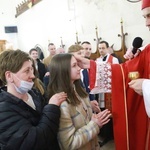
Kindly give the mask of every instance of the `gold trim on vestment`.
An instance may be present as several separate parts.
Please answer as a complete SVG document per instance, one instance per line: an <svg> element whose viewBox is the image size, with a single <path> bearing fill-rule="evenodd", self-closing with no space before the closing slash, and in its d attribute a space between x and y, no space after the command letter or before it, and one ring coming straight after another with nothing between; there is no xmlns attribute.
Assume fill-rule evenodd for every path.
<svg viewBox="0 0 150 150"><path fill-rule="evenodd" d="M125 79L124 72L122 66L123 65L120 65L123 79L123 83L124 95L124 100L125 112L126 126L126 134L127 146L127 150L129 150L129 140L128 127L128 120L127 109L127 105L126 101L127 103L126 94L126 90L125 86L126 88L125 83Z"/></svg>

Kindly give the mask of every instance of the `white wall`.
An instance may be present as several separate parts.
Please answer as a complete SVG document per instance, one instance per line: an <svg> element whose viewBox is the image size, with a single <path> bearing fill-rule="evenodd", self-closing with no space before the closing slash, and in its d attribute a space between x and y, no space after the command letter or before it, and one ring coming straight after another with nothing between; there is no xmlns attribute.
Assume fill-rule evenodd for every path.
<svg viewBox="0 0 150 150"><path fill-rule="evenodd" d="M18 20L15 17L15 5L16 5L14 0L0 0L0 40L7 40L7 44L6 47L7 48L14 46L12 47L16 49L17 48L18 48L17 34L16 33L6 34L5 35L4 27L7 26L13 26L17 25L16 21Z"/></svg>
<svg viewBox="0 0 150 150"><path fill-rule="evenodd" d="M96 46L96 42L92 39L96 38L95 27L98 26L98 33L100 37L104 40L108 41L110 45L114 44L114 49L120 49L121 40L118 36L121 32L121 26L120 24L121 18L123 19L124 33L129 33L126 37L126 46L130 47L135 36L141 36L144 40L144 44L148 43L150 39L148 28L145 27L145 23L140 9L141 3L130 3L125 0L44 0L40 2L29 10L25 12L21 15L14 19L15 11L15 6L23 0L17 0L13 3L9 3L14 7L8 7L8 2L3 8L11 10L10 15L6 18L1 21L5 23L4 24L0 26L0 32L2 32L2 26L6 24L16 24L18 27L18 31L17 38L13 38L16 40L18 41L17 45L14 41L14 46L25 51L29 51L31 48L37 44L39 44L43 47L45 55L48 54L47 50L47 46L49 42L53 42L58 48L61 43L60 37L62 37L66 50L72 44L76 43L76 32L78 32L79 41L87 40L91 42L93 47L93 53ZM3 37L8 41L11 37L2 33ZM0 0L6 2L11 0ZM1 14L0 18L3 16L7 16Z"/></svg>

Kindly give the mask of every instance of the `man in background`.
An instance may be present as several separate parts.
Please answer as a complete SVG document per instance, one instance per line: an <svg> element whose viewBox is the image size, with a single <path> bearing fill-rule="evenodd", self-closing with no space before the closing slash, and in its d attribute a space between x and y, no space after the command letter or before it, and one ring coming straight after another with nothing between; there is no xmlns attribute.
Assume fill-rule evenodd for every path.
<svg viewBox="0 0 150 150"><path fill-rule="evenodd" d="M61 54L65 53L65 49L61 47L59 47L58 49L57 47L56 54Z"/></svg>
<svg viewBox="0 0 150 150"><path fill-rule="evenodd" d="M81 73L82 78L81 78L84 85L86 89L87 93L89 93L89 97L91 101L94 100L95 100L95 95L94 94L90 94L89 81L90 80L89 77L88 73L88 69L83 69L82 71L82 75ZM85 41L83 42L82 42L81 46L84 48L81 50L84 57L88 59L90 59L91 54L92 50L92 47L90 43L91 42Z"/></svg>
<svg viewBox="0 0 150 150"><path fill-rule="evenodd" d="M49 65L52 58L56 53L56 48L54 44L53 43L49 43L48 47L49 55L49 56L43 59L43 63L44 63L48 71L48 69Z"/></svg>
<svg viewBox="0 0 150 150"><path fill-rule="evenodd" d="M112 56L109 52L109 45L107 41L101 41L100 43L99 41L98 48L100 55L100 57L96 59L96 62L100 64L106 64L104 63L115 64L119 64L119 62L117 58ZM99 144L102 146L108 142L108 141L112 140L114 136L113 133L113 126L112 117L110 121L110 122L102 127L100 134L100 135L103 139L101 143ZM111 110L111 104L112 98L111 93L96 93L98 94L98 98L97 98L99 102L100 108L101 110L105 110L106 108L110 110Z"/></svg>
<svg viewBox="0 0 150 150"><path fill-rule="evenodd" d="M54 44L53 43L49 43L48 47L49 55L49 56L43 59L43 62L47 70L47 71L43 79L43 82L45 86L46 88L49 82L49 74L50 76L49 67L50 63L53 56L56 55L56 48Z"/></svg>
<svg viewBox="0 0 150 150"><path fill-rule="evenodd" d="M98 48L100 55L100 57L96 59L96 61L101 62L106 62L109 63L107 62L114 64L118 64L119 62L117 58L112 56L111 54L110 56L108 49L109 49L109 45L108 42L104 41L101 41L100 43L99 41Z"/></svg>
<svg viewBox="0 0 150 150"><path fill-rule="evenodd" d="M81 46L83 47L83 51L85 58L91 59L90 58L92 51L92 47L90 42L86 41L85 41L83 42L82 42Z"/></svg>

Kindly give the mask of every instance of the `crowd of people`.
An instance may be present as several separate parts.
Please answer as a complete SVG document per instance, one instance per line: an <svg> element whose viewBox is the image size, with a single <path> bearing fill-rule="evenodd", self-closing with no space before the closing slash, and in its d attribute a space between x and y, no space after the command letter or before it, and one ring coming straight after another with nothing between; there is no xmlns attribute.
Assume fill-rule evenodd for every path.
<svg viewBox="0 0 150 150"><path fill-rule="evenodd" d="M81 45L75 44L71 45L66 52L63 48L56 49L54 42L48 45L49 56L41 60L39 57L37 48L31 48L28 53L18 50L5 50L0 55L0 143L0 149L5 150L81 150L97 150L111 139L114 139L116 150L150 150L150 124L149 120L150 114L150 62L149 58L150 52L150 44L142 48L143 39L136 37L137 42L133 41L133 49L127 52L124 57L129 60L120 64L120 60L110 52L110 48L107 41L100 41L98 44L98 50L101 56L94 61L90 59L92 48L90 42L86 41L82 42ZM146 20L146 26L150 27L150 0L142 0L142 9L143 15ZM132 80L128 77L128 74L136 71L140 74L140 78Z"/></svg>

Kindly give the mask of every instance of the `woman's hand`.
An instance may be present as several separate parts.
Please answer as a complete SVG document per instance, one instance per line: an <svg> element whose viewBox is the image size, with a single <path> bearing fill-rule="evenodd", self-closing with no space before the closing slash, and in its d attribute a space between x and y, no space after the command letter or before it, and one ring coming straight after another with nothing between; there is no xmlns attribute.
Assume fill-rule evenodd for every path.
<svg viewBox="0 0 150 150"><path fill-rule="evenodd" d="M52 96L49 101L49 104L54 104L55 105L60 106L61 103L66 100L67 96L67 94L63 92L59 92L61 93L58 93Z"/></svg>
<svg viewBox="0 0 150 150"><path fill-rule="evenodd" d="M91 100L93 101L90 101L92 109L94 112L98 113L102 110L100 110L98 102L95 100Z"/></svg>
<svg viewBox="0 0 150 150"><path fill-rule="evenodd" d="M110 121L111 114L109 110L107 109L103 111L102 111L97 114L93 114L92 119L95 123L97 123L99 127L101 127L106 124Z"/></svg>

